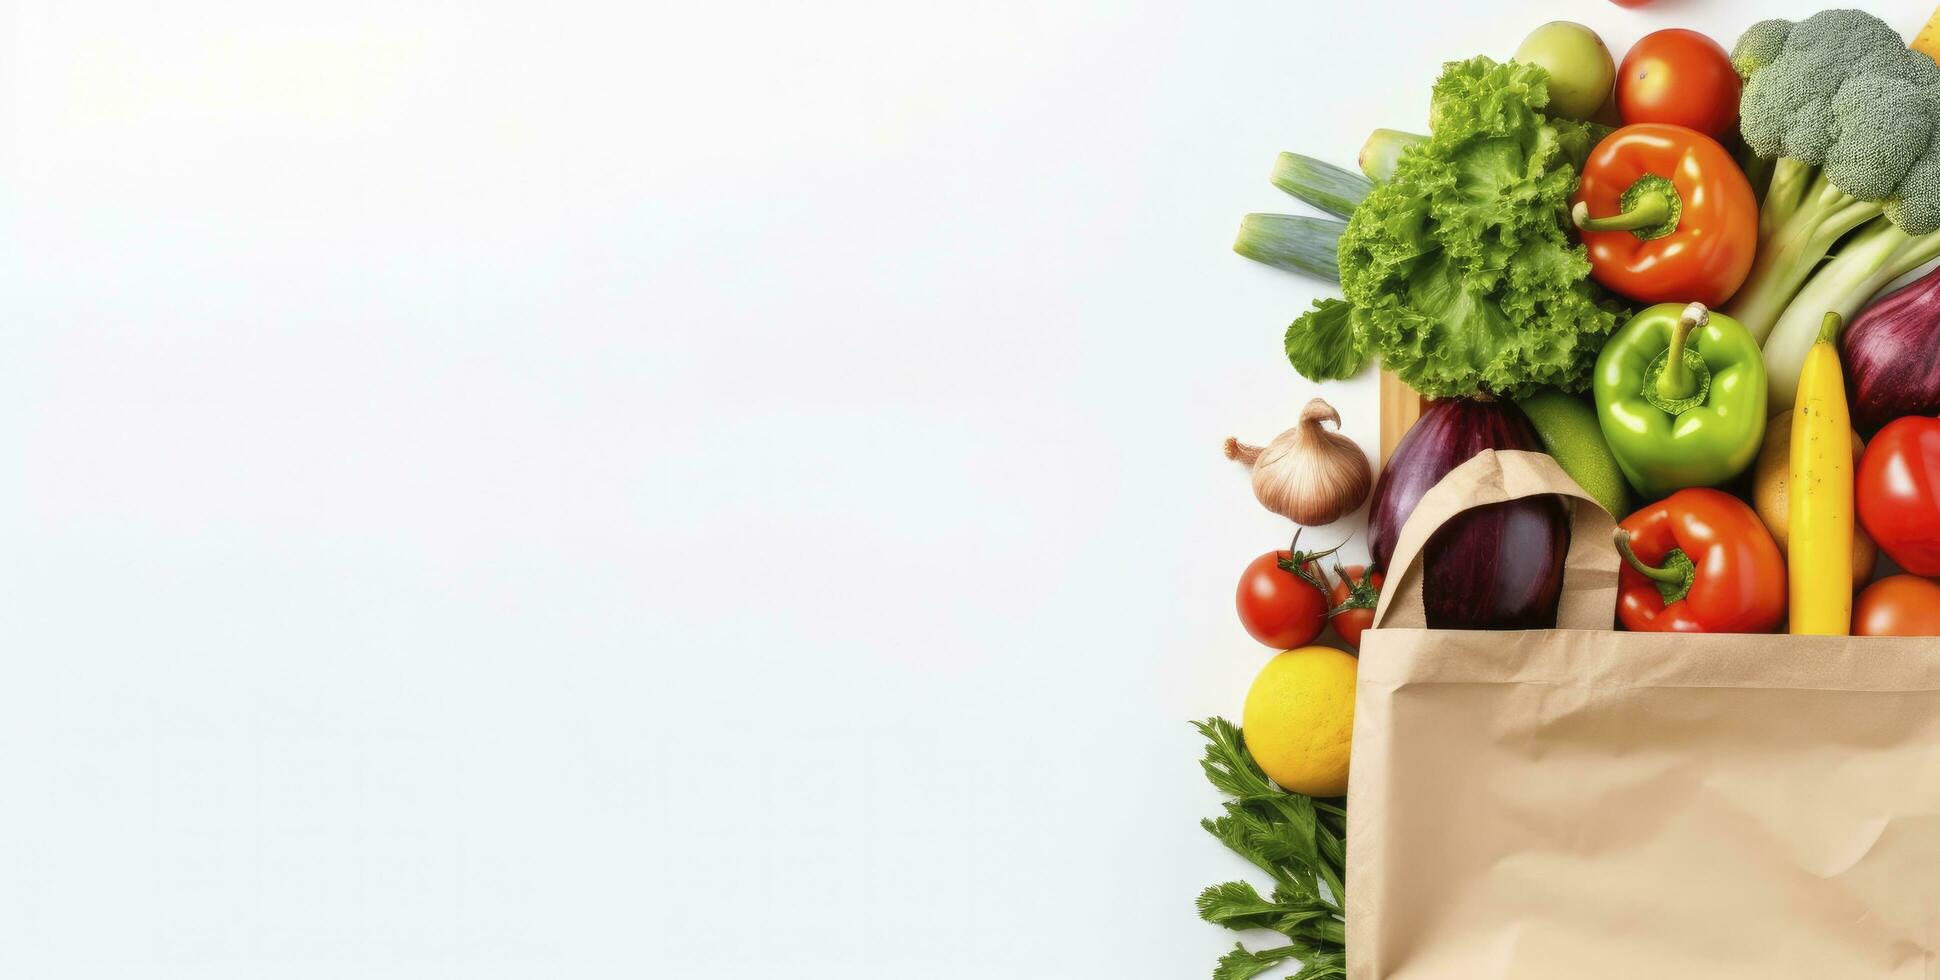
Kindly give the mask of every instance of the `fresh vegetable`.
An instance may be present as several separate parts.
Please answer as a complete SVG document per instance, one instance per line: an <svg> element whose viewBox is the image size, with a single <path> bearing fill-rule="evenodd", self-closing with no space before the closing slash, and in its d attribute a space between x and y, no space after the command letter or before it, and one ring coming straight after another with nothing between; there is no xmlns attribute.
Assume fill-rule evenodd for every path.
<svg viewBox="0 0 1940 980"><path fill-rule="evenodd" d="M1358 565L1343 568L1336 564L1335 569L1336 580L1330 595L1333 605L1329 612L1330 622L1343 642L1355 650L1359 650L1362 635L1371 625L1385 577L1378 572L1370 573L1364 566Z"/></svg>
<svg viewBox="0 0 1940 980"><path fill-rule="evenodd" d="M1889 423L1876 434L1862 457L1855 482L1859 520L1881 549L1905 571L1924 576L1940 576L1940 418L1908 417Z"/></svg>
<svg viewBox="0 0 1940 980"><path fill-rule="evenodd" d="M1863 590L1855 601L1851 633L1856 636L1940 636L1940 584L1912 575L1894 575L1880 580Z"/></svg>
<svg viewBox="0 0 1940 980"><path fill-rule="evenodd" d="M1619 129L1599 143L1586 162L1572 215L1587 248L1595 279L1620 294L1645 303L1684 301L1719 307L1737 291L1749 272L1757 245L1757 201L1746 178L1729 153L1713 138L1683 126L1645 123Z"/></svg>
<svg viewBox="0 0 1940 980"><path fill-rule="evenodd" d="M1744 472L1757 458L1766 422L1766 377L1758 346L1746 330L1730 318L1709 312L1702 304L1661 304L1636 315L1605 347L1597 363L1594 392L1601 427L1616 460L1632 486L1646 498L1662 497L1681 488L1721 484Z"/></svg>
<svg viewBox="0 0 1940 980"><path fill-rule="evenodd" d="M1367 364L1368 356L1361 337L1350 325L1351 305L1339 299L1326 298L1313 301L1313 308L1290 327L1285 338L1285 351L1290 362L1298 373L1307 378L1348 378L1359 372Z"/></svg>
<svg viewBox="0 0 1940 980"><path fill-rule="evenodd" d="M1612 2L1619 6L1629 8L1633 8L1645 6L1652 2L1652 0L1612 0Z"/></svg>
<svg viewBox="0 0 1940 980"><path fill-rule="evenodd" d="M1926 55L1908 50L1892 27L1862 10L1829 10L1800 21L1766 20L1749 28L1733 50L1733 62L1745 83L1740 104L1742 137L1756 156L1776 161L1761 211L1759 252L1750 276L1727 310L1763 342L1775 409L1792 405L1800 366L1814 343L1822 315L1830 310L1848 319L1881 287L1940 254L1940 117L1940 66Z"/></svg>
<svg viewBox="0 0 1940 980"><path fill-rule="evenodd" d="M1243 720L1246 747L1263 771L1281 786L1293 792L1319 797L1338 797L1347 792L1358 661L1354 656L1331 647L1311 646L1278 653L1262 667L1246 695Z"/></svg>
<svg viewBox="0 0 1940 980"><path fill-rule="evenodd" d="M1769 420L1763 445L1754 469L1753 486L1753 503L1759 517L1771 534L1782 555L1788 552L1790 513L1789 491L1792 412L1783 412ZM1862 586L1871 579L1878 555L1877 545L1863 528L1855 528L1852 555L1854 588ZM1865 444L1855 432L1853 438L1853 456L1856 469Z"/></svg>
<svg viewBox="0 0 1940 980"><path fill-rule="evenodd" d="M1615 541L1626 565L1619 572L1618 617L1627 630L1643 632L1763 633L1773 631L1785 617L1786 565L1773 538L1749 507L1731 495L1707 487L1681 490L1620 521Z"/></svg>
<svg viewBox="0 0 1940 980"><path fill-rule="evenodd" d="M1270 179L1275 186L1302 201L1337 217L1346 218L1373 187L1368 179L1327 163L1295 153L1282 152L1277 159Z"/></svg>
<svg viewBox="0 0 1940 980"><path fill-rule="evenodd" d="M1631 510L1630 489L1601 429L1596 412L1587 399L1551 388L1516 401L1536 431L1546 451L1557 460L1562 469L1614 517L1620 519Z"/></svg>
<svg viewBox="0 0 1940 980"><path fill-rule="evenodd" d="M1345 813L1343 800L1318 800L1273 786L1247 750L1244 732L1221 717L1193 723L1208 742L1200 765L1212 785L1227 797L1222 817L1202 821L1202 826L1222 843L1273 878L1271 894L1263 897L1249 881L1232 881L1206 888L1196 902L1202 919L1238 931L1268 929L1287 937L1287 944L1251 951L1238 944L1218 962L1214 980L1245 980L1292 959L1302 967L1287 980L1345 980Z"/></svg>
<svg viewBox="0 0 1940 980"><path fill-rule="evenodd" d="M1540 26L1521 43L1513 57L1516 62L1541 66L1548 72L1549 115L1581 120L1590 119L1603 105L1610 93L1615 75L1615 67L1610 51L1596 32L1581 24L1565 21L1555 21Z"/></svg>
<svg viewBox="0 0 1940 980"><path fill-rule="evenodd" d="M1266 553L1253 560L1244 570L1236 591L1236 608L1240 621L1252 638L1279 651L1305 646L1318 637L1326 625L1330 587L1318 562L1334 552L1301 552L1298 531L1289 549Z"/></svg>
<svg viewBox="0 0 1940 980"><path fill-rule="evenodd" d="M1841 343L1855 424L1861 431L1874 432L1897 417L1940 415L1940 268L1869 306L1845 331Z"/></svg>
<svg viewBox="0 0 1940 980"><path fill-rule="evenodd" d="M1657 123L1686 127L1721 140L1734 132L1738 121L1741 82L1725 49L1718 42L1701 33L1683 29L1665 29L1646 35L1627 52L1616 80L1616 94L1622 119L1626 124Z"/></svg>
<svg viewBox="0 0 1940 980"><path fill-rule="evenodd" d="M1492 394L1514 397L1547 384L1578 391L1584 387L1597 350L1616 322L1615 306L1605 305L1587 279L1589 265L1565 230L1566 204L1592 140L1587 124L1545 118L1547 72L1535 66L1478 59L1448 65L1434 88L1432 136L1401 154L1391 178L1377 184L1351 217L1340 241L1339 266L1345 300L1324 303L1289 327L1285 345L1295 366L1328 368L1310 379L1350 377L1373 355L1417 392L1438 398Z"/></svg>
<svg viewBox="0 0 1940 980"><path fill-rule="evenodd" d="M1543 496L1474 508L1446 523L1428 542L1423 555L1423 586L1427 624L1434 629L1509 629L1548 628L1554 621L1568 536L1566 513L1559 499ZM1484 449L1541 451L1540 439L1513 403L1449 400L1430 403L1398 445L1377 482L1370 510L1369 542L1373 566L1387 571L1402 528L1420 500L1442 477Z"/></svg>
<svg viewBox="0 0 1940 980"><path fill-rule="evenodd" d="M1362 173L1371 181L1378 183L1391 179L1398 167L1401 156L1408 148L1427 141L1428 137L1412 133L1390 129L1374 129L1361 149L1358 160Z"/></svg>
<svg viewBox="0 0 1940 980"><path fill-rule="evenodd" d="M1350 438L1324 428L1323 422L1340 428L1340 416L1327 401L1317 398L1309 401L1296 424L1263 448L1247 445L1229 437L1225 444L1226 456L1251 466L1253 491L1263 506L1302 525L1326 525L1355 510L1367 499L1373 476L1365 452Z"/></svg>
<svg viewBox="0 0 1940 980"><path fill-rule="evenodd" d="M1807 356L1799 381L1791 434L1789 588L1792 634L1845 635L1850 629L1852 606L1852 555L1854 532L1854 483L1850 423L1836 345L1842 317L1836 313L1827 313L1817 342Z"/></svg>
<svg viewBox="0 0 1940 980"><path fill-rule="evenodd" d="M1256 213L1245 216L1233 246L1235 252L1258 262L1332 282L1339 279L1337 254L1339 241L1347 226L1342 221L1301 216Z"/></svg>

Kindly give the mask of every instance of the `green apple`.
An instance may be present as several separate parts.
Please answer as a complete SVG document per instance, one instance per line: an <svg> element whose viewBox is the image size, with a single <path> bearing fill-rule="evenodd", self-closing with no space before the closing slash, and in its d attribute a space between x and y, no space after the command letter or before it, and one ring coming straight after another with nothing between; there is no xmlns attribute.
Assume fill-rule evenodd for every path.
<svg viewBox="0 0 1940 980"><path fill-rule="evenodd" d="M1594 116L1610 96L1615 76L1615 65L1609 49L1595 32L1583 25L1564 20L1541 25L1524 40L1514 55L1515 61L1539 65L1548 71L1550 100L1547 111L1550 115L1574 119L1588 119Z"/></svg>

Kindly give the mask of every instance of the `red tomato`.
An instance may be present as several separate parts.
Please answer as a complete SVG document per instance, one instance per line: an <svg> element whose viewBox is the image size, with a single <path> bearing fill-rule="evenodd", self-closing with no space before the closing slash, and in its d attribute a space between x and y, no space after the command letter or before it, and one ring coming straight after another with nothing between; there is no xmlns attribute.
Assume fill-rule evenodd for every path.
<svg viewBox="0 0 1940 980"><path fill-rule="evenodd" d="M1874 583L1859 594L1854 604L1852 636L1940 636L1940 584L1912 575L1894 575Z"/></svg>
<svg viewBox="0 0 1940 980"><path fill-rule="evenodd" d="M1741 82L1724 48L1708 36L1686 29L1667 29L1650 34L1638 42L1624 58L1616 80L1617 103L1624 124L1657 123L1680 125L1720 139L1732 132L1737 124Z"/></svg>
<svg viewBox="0 0 1940 980"><path fill-rule="evenodd" d="M1334 585L1331 594L1333 609L1330 614L1331 622L1340 638L1355 650L1359 649L1363 632L1371 625L1384 578L1381 573L1367 574L1364 566L1356 565L1336 570L1341 580Z"/></svg>
<svg viewBox="0 0 1940 980"><path fill-rule="evenodd" d="M1859 520L1881 549L1907 572L1923 576L1940 576L1940 419L1908 416L1888 423L1868 445L1861 459L1855 481L1855 496Z"/></svg>
<svg viewBox="0 0 1940 980"><path fill-rule="evenodd" d="M1328 604L1326 592L1314 583L1327 581L1318 566L1309 560L1302 569L1313 582L1293 570L1294 552L1282 550L1261 555L1248 565L1238 585L1236 603L1239 618L1250 635L1263 644L1281 651L1309 645L1326 626Z"/></svg>
<svg viewBox="0 0 1940 980"><path fill-rule="evenodd" d="M1652 0L1611 0L1619 6L1633 8L1647 5Z"/></svg>

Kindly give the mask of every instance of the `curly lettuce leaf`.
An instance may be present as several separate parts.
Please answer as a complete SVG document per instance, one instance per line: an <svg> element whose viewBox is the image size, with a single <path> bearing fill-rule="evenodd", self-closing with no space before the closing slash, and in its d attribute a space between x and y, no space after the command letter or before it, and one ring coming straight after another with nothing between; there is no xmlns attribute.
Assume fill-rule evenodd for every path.
<svg viewBox="0 0 1940 980"><path fill-rule="evenodd" d="M1433 90L1433 136L1402 155L1392 179L1376 187L1353 215L1340 244L1341 280L1351 316L1326 308L1308 313L1288 331L1288 355L1308 377L1340 377L1346 366L1373 354L1422 395L1438 398L1490 394L1516 396L1546 385L1578 392L1587 386L1597 352L1617 323L1618 311L1590 281L1588 259L1564 229L1568 206L1595 132L1583 123L1545 119L1546 75L1541 68L1480 58L1448 65ZM1345 317L1355 329L1351 344L1323 332Z"/></svg>
<svg viewBox="0 0 1940 980"><path fill-rule="evenodd" d="M1288 327L1285 337L1285 352L1295 369L1306 378L1316 381L1346 379L1359 373L1367 364L1370 357L1362 342L1362 332L1351 323L1352 304L1340 299L1323 299L1314 301L1314 308L1304 313Z"/></svg>

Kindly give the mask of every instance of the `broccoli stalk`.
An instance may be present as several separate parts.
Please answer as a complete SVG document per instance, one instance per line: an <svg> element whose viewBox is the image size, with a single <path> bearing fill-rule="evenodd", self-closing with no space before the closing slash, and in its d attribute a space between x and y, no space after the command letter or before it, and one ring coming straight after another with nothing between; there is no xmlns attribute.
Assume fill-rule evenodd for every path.
<svg viewBox="0 0 1940 980"><path fill-rule="evenodd" d="M1878 18L1859 10L1828 10L1801 21L1769 20L1753 25L1739 40L1731 60L1745 82L1740 106L1741 133L1751 153L1772 163L1772 178L1761 207L1758 254L1749 278L1726 308L1764 343L1773 410L1791 406L1800 368L1828 311L1849 317L1886 284L1940 254L1940 64L1908 48L1898 33Z"/></svg>
<svg viewBox="0 0 1940 980"><path fill-rule="evenodd" d="M1819 169L1790 157L1777 159L1761 213L1757 257L1748 278L1725 311L1763 341L1815 270L1841 238L1882 213L1882 204L1860 200L1834 186Z"/></svg>
<svg viewBox="0 0 1940 980"><path fill-rule="evenodd" d="M1824 266L1812 275L1773 327L1764 343L1771 405L1790 405L1794 402L1799 375L1826 313L1838 313L1843 321L1850 322L1869 299L1897 279L1940 256L1940 232L1913 237L1884 217L1873 221L1854 234Z"/></svg>

